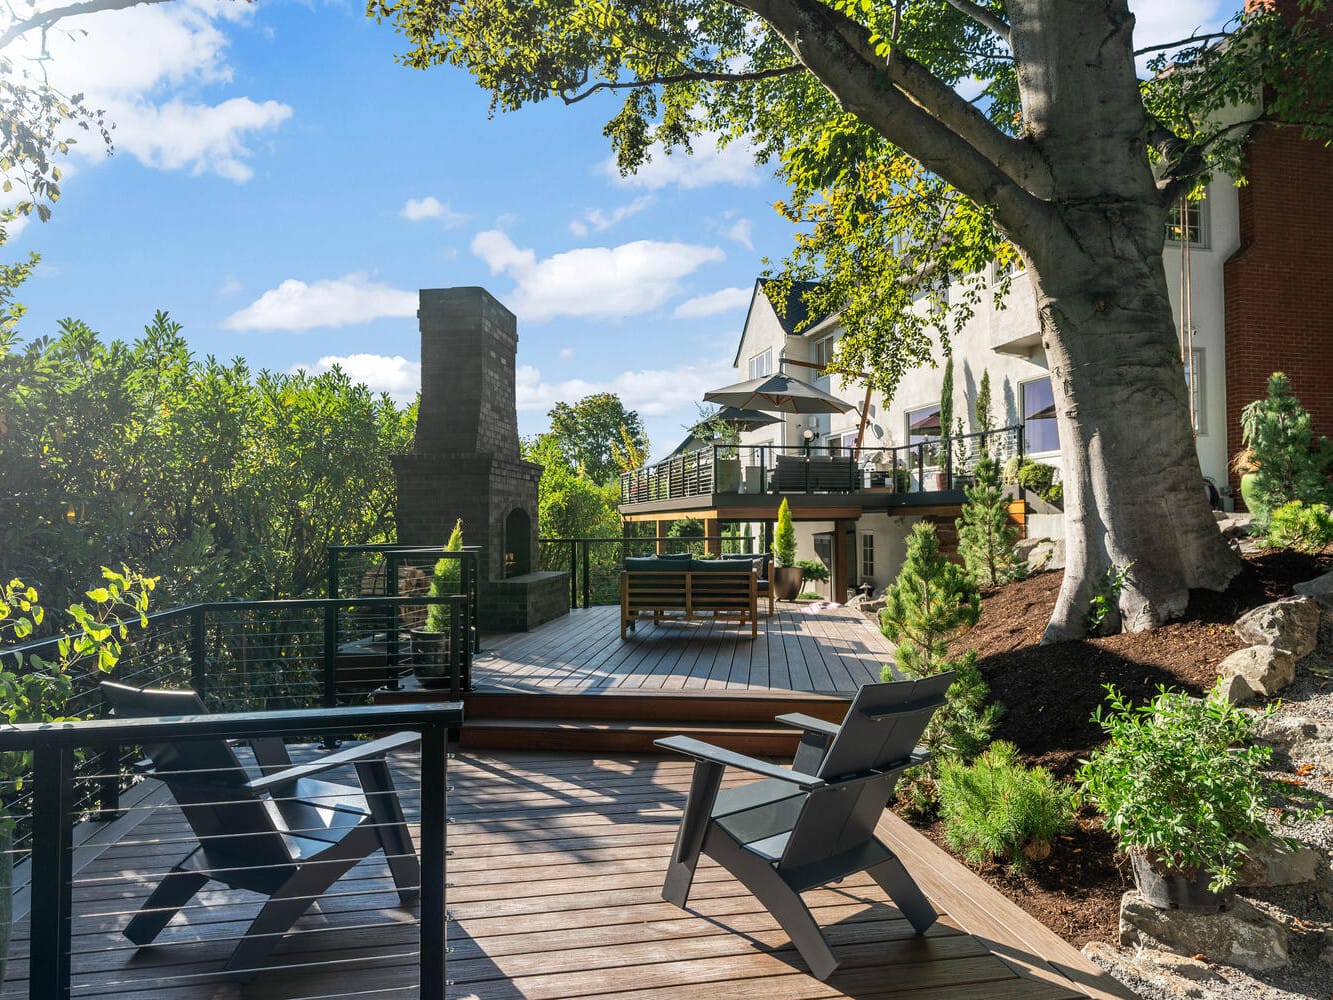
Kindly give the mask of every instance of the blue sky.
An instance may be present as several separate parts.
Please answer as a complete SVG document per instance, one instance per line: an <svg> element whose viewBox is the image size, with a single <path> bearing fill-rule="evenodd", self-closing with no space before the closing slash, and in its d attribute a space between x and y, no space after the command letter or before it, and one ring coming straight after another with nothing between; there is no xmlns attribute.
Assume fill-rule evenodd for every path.
<svg viewBox="0 0 1333 1000"><path fill-rule="evenodd" d="M771 208L785 191L741 146L661 157L628 182L616 175L601 127L614 111L614 98L567 107L557 102L489 119L486 95L460 70L408 71L392 61L400 42L390 27L369 21L358 4L177 0L65 22L88 35L49 37L51 80L69 92L81 90L115 122L116 153L110 159L92 137L81 138L52 221L23 226L0 255L40 252L43 264L19 296L29 309L20 329L26 338L54 332L61 317L78 317L107 337L134 339L159 308L172 313L196 353L246 358L254 369L318 369L335 361L370 386L409 399L418 386L419 337L414 316L417 288L484 285L519 316L519 421L522 434L539 433L552 403L609 389L644 416L656 457L675 447L705 390L735 380L730 366L752 285L765 255L778 260L791 245L791 229ZM1172 38L1225 17L1237 4L1191 0L1162 4L1139 0L1137 43Z"/></svg>

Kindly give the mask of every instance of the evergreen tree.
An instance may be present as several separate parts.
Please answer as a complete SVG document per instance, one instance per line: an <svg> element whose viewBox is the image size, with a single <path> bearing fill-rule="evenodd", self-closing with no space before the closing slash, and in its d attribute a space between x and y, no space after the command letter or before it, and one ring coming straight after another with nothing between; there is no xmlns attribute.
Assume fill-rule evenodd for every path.
<svg viewBox="0 0 1333 1000"><path fill-rule="evenodd" d="M785 496L780 505L772 545L775 566L779 568L789 567L795 565L796 549L795 531L788 502Z"/></svg>
<svg viewBox="0 0 1333 1000"><path fill-rule="evenodd" d="M933 524L922 522L915 525L908 539L906 557L898 578L885 592L886 605L880 614L881 629L890 640L896 643L895 659L900 670L911 678L929 676L952 668L955 661L948 656L948 640L976 624L981 614L980 593L970 572L943 557Z"/></svg>
<svg viewBox="0 0 1333 1000"><path fill-rule="evenodd" d="M1018 569L1014 548L1019 533L1008 521L1008 499L1001 487L998 465L988 456L983 456L974 468L975 484L965 489L967 501L955 523L959 538L959 550L967 568L984 587L995 587L1016 577Z"/></svg>
<svg viewBox="0 0 1333 1000"><path fill-rule="evenodd" d="M1315 438L1309 415L1291 389L1290 381L1283 372L1275 372L1268 379L1266 399L1253 401L1242 410L1242 443L1250 449L1255 470L1254 508L1251 512L1260 526L1266 526L1274 510L1296 500L1306 504L1333 502L1333 493L1328 476L1333 457L1333 446L1326 437Z"/></svg>
<svg viewBox="0 0 1333 1000"><path fill-rule="evenodd" d="M990 377L988 369L983 369L974 403L974 429L979 432L989 432L995 428L995 423L992 405L992 394Z"/></svg>
<svg viewBox="0 0 1333 1000"><path fill-rule="evenodd" d="M942 438L948 437L953 430L954 419L953 414L953 387L954 383L953 370L953 360L951 355L946 361L941 388L941 393L939 415L940 434Z"/></svg>
<svg viewBox="0 0 1333 1000"><path fill-rule="evenodd" d="M988 703L989 690L977 667L975 649L950 658L948 641L977 623L981 612L980 594L970 573L943 557L933 524L917 523L909 537L907 555L897 580L885 592L886 605L880 616L881 630L896 644L895 659L901 674L914 679L952 670L958 675L946 694L946 704L934 714L922 741L935 752L924 773L911 776L919 780L914 796L926 803L934 797L930 784L919 779L933 775L941 759L972 760L986 748L1001 711L1000 706ZM883 667L883 679L894 679L890 666Z"/></svg>

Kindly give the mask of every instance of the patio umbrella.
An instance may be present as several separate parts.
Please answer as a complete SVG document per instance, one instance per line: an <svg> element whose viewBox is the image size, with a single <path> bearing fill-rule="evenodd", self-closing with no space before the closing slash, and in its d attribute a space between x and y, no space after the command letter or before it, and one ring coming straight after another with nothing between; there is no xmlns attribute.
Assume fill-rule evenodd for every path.
<svg viewBox="0 0 1333 1000"><path fill-rule="evenodd" d="M772 412L795 413L843 413L855 410L854 406L810 384L781 373L776 373L705 393L704 399L724 406Z"/></svg>
<svg viewBox="0 0 1333 1000"><path fill-rule="evenodd" d="M717 411L712 418L730 425L739 431L750 431L781 422L781 418L753 409L742 409L732 406L726 406Z"/></svg>

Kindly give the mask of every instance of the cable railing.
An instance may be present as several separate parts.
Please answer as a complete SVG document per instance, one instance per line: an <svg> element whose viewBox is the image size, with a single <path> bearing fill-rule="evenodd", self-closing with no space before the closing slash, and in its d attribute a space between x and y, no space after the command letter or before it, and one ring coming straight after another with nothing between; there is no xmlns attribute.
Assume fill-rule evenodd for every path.
<svg viewBox="0 0 1333 1000"><path fill-rule="evenodd" d="M27 932L13 939L5 987L36 1000L156 991L163 996L210 995L236 978L297 976L317 993L344 993L358 973L392 995L444 1000L446 984L446 749L448 729L462 724L461 702L96 720L11 726L0 731L0 752L31 755L32 853L12 846L5 856L14 863L15 923L27 915ZM117 813L117 835L98 864L89 864L80 834L87 829L78 786L87 781L124 785L136 780L125 767L79 775L80 761L120 760L113 748L143 746L175 800L142 779ZM401 735L347 748L320 762L298 751L295 765L279 772L259 748L274 743L285 760L284 741L369 732L419 734L420 753L405 753L418 738ZM193 894L207 882L283 894L273 913L246 929L259 907L244 901L196 900ZM158 937L157 956L179 948L176 961L132 962L137 946L152 939L178 910L188 919ZM385 963L416 965L420 982L401 987L372 978ZM210 762L229 751L226 740L247 741L254 751L220 767ZM318 898L321 920L289 931L291 921ZM409 824L419 827L419 855L407 831ZM281 855L295 843L306 845L291 859ZM287 945L276 958L269 954L280 939ZM194 762L187 748L206 749Z"/></svg>
<svg viewBox="0 0 1333 1000"><path fill-rule="evenodd" d="M960 489L969 482L976 462L985 454L1001 462L1017 455L1021 463L1024 449L1024 427L1016 425L989 431L943 437L925 437L903 446L848 448L839 444L757 445L716 444L667 459L657 464L622 473L620 503L626 505L726 494L850 493L868 490L896 493L923 493Z"/></svg>
<svg viewBox="0 0 1333 1000"><path fill-rule="evenodd" d="M627 538L618 536L571 538L539 538L539 562L541 569L568 572L570 582L570 607L575 608L617 604L620 598L620 574L626 557L687 552L699 557L761 552L763 545L762 540L741 534L731 535Z"/></svg>

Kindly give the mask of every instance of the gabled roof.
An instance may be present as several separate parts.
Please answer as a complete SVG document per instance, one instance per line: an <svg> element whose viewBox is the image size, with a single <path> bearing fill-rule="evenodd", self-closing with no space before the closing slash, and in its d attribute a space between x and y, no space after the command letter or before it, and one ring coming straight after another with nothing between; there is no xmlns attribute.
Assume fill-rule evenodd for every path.
<svg viewBox="0 0 1333 1000"><path fill-rule="evenodd" d="M811 281L797 281L791 283L785 303L776 303L768 293L768 287L775 283L769 279L756 279L754 290L733 361L734 367L739 365L741 348L758 297L762 293L769 302L784 332L789 336L802 336L811 331L831 314L827 311L813 318L804 297L806 293L819 287L819 283Z"/></svg>

